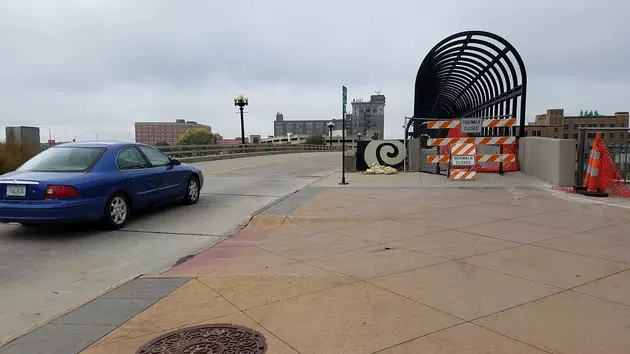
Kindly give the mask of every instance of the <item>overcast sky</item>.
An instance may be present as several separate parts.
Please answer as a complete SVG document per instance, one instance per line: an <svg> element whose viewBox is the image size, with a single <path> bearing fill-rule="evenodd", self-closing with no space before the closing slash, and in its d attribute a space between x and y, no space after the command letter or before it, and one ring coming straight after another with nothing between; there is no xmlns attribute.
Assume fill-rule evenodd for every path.
<svg viewBox="0 0 630 354"><path fill-rule="evenodd" d="M241 92L250 98L246 119L246 134L272 134L276 110L284 113L285 119L330 119L340 116L340 86L347 85L349 98L367 98L378 89L387 97L385 137L402 137L403 116L413 114L413 86L418 67L428 51L443 38L460 31L477 29L494 32L511 42L523 56L529 77L527 120L549 108L565 108L566 114L577 114L582 109L595 109L604 114L630 110L630 3L626 0L503 0L497 1L445 0L433 1L411 0L297 0L188 1L184 0L38 0L0 1L0 126L26 125L51 127L54 140L81 135L81 140L93 138L96 131L102 139L127 139L133 131L133 121L172 121L178 117L206 124L230 139L240 134L240 123L232 99ZM48 138L48 130L42 130L42 141Z"/></svg>

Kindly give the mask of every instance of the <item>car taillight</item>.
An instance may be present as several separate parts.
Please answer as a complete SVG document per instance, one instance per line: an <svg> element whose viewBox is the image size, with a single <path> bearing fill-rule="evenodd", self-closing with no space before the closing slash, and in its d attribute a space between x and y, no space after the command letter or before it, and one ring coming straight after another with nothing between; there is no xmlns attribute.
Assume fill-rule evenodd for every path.
<svg viewBox="0 0 630 354"><path fill-rule="evenodd" d="M46 191L45 198L48 199L74 198L79 196L78 190L75 187L69 186L47 185Z"/></svg>

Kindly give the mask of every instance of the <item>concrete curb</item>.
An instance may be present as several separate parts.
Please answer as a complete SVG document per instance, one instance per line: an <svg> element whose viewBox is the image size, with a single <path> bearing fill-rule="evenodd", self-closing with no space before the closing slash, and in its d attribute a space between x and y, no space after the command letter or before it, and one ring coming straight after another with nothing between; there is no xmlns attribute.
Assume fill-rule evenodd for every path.
<svg viewBox="0 0 630 354"><path fill-rule="evenodd" d="M81 302L75 304L64 310L46 318L35 324L10 335L5 338L0 338L0 348L21 337L43 326L48 324L81 307L99 298L109 292L139 278L180 278L186 275L179 274L172 275L163 275L176 265L171 265L160 271L156 274L147 274L141 273L124 279ZM216 243L198 250L190 256L194 256L212 247L248 226L256 216L300 191L300 189L286 195L265 206L262 207L255 211L236 227L229 235L222 238Z"/></svg>
<svg viewBox="0 0 630 354"><path fill-rule="evenodd" d="M98 294L88 298L84 301L77 303L64 310L46 318L41 321L14 334L10 334L8 337L0 339L0 348L21 337L41 327L50 323L55 320L60 318L69 313L97 299L111 291L124 285L141 276L142 275L135 275L122 280L98 293Z"/></svg>
<svg viewBox="0 0 630 354"><path fill-rule="evenodd" d="M308 188L314 183L335 173L337 171L334 171L329 174L320 178L304 187L287 194L264 206L258 209L245 219L228 235L210 246L201 249L192 254L185 256L186 257L191 256L191 258L204 251L229 238L243 229L249 226L258 215L263 219L258 222L263 223L268 222L267 219L272 220L271 223L278 223L278 217L282 217L282 219L279 223L281 225L288 217L288 215L270 215L267 217L263 217L263 213L267 210L272 208L278 204L295 195L304 189ZM161 277L159 276L170 277L164 274L174 267L178 264L174 264L154 275L148 274L141 274L140 277L150 276ZM326 187L321 189L327 189Z"/></svg>
<svg viewBox="0 0 630 354"><path fill-rule="evenodd" d="M126 278L94 295L81 302L77 303L66 309L44 319L33 325L0 339L0 348L23 336L28 334L99 298L108 293L136 279L153 278L171 278L194 277L194 275L177 274L169 275L164 274L177 265L174 264L154 274L148 274L142 273ZM227 239L241 230L249 226L253 221L257 224L271 224L279 226L284 222L288 215L277 215L261 216L262 213L287 199L320 180L334 173L333 172L304 187L287 194L260 208L255 211L236 226L232 232L211 245L195 251L195 252L189 256L194 256L214 246L222 241ZM198 161L207 161L238 158L253 156L272 155L291 153L297 153L318 152L320 151L291 151L289 152L276 152L257 154L258 153L229 155L220 155L215 157L224 157ZM190 162L187 160L181 159L182 162ZM211 158L216 156L208 156L204 158ZM257 216L259 220L254 221Z"/></svg>

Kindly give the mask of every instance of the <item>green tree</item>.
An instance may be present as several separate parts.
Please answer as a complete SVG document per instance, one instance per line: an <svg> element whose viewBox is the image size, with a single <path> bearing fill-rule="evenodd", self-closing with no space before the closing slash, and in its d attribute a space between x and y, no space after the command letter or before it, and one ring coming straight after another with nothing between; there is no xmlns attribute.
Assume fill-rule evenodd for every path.
<svg viewBox="0 0 630 354"><path fill-rule="evenodd" d="M154 145L156 146L168 146L170 145L166 142L162 141L163 142L159 142Z"/></svg>
<svg viewBox="0 0 630 354"><path fill-rule="evenodd" d="M323 136L319 135L312 135L307 138L305 143L309 145L323 145L325 144L325 140Z"/></svg>
<svg viewBox="0 0 630 354"><path fill-rule="evenodd" d="M4 143L0 143L0 175L6 173L10 172L14 170L20 166L29 159L37 154L38 151L21 145L13 142L8 142Z"/></svg>
<svg viewBox="0 0 630 354"><path fill-rule="evenodd" d="M178 139L176 143L178 145L205 145L216 144L216 140L224 139L221 135L217 133L213 133L209 130L204 128L197 128L184 132Z"/></svg>

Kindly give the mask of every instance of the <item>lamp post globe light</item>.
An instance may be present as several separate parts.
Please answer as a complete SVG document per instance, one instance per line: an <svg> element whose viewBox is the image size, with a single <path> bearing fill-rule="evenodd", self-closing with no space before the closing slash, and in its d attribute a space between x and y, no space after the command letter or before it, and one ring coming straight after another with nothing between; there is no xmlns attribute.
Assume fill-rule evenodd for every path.
<svg viewBox="0 0 630 354"><path fill-rule="evenodd" d="M241 142L243 145L247 142L245 140L244 123L244 111L243 111L245 106L248 106L248 98L243 96L241 93L240 95L234 98L234 105L238 107L239 107L240 111L241 129Z"/></svg>
<svg viewBox="0 0 630 354"><path fill-rule="evenodd" d="M334 126L335 128L335 123L331 121L332 122L327 123L327 127L329 128L330 139L329 144L330 142L330 147L332 147L333 140L331 139L333 138L332 133Z"/></svg>
<svg viewBox="0 0 630 354"><path fill-rule="evenodd" d="M361 140L362 136L362 133L357 133L358 140Z"/></svg>

